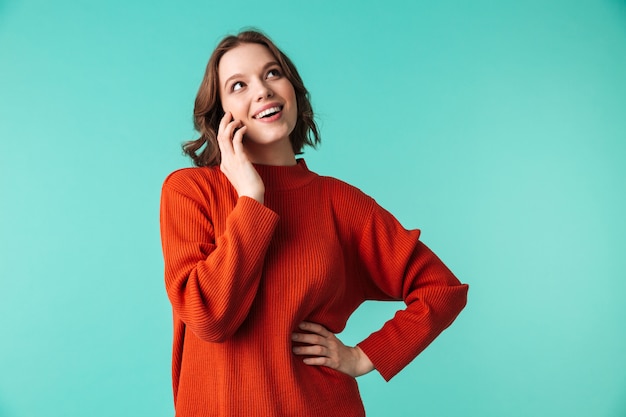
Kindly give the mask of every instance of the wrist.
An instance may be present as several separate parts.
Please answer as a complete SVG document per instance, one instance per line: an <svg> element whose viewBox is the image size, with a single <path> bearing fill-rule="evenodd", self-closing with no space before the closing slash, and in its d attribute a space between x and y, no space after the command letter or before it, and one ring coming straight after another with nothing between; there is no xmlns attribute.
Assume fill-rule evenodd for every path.
<svg viewBox="0 0 626 417"><path fill-rule="evenodd" d="M371 361L367 355L363 352L359 346L355 346L354 351L356 352L357 360L356 370L357 376L360 376L368 373L374 370L375 368L374 364Z"/></svg>
<svg viewBox="0 0 626 417"><path fill-rule="evenodd" d="M264 191L252 191L248 192L244 191L244 192L239 193L239 197L243 197L243 196L251 198L255 200L261 204L264 204Z"/></svg>

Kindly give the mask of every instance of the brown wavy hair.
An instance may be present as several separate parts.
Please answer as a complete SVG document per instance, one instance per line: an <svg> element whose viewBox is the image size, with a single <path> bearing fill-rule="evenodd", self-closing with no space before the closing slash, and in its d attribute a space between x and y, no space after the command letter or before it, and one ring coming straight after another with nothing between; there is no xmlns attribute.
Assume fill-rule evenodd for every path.
<svg viewBox="0 0 626 417"><path fill-rule="evenodd" d="M190 156L196 166L215 166L220 164L221 156L217 141L217 135L220 121L224 114L219 95L219 88L218 67L221 59L226 52L242 44L251 43L259 44L267 47L279 64L285 77L291 82L295 92L298 113L296 125L290 135L290 141L295 154L301 154L305 145L316 147L320 142L320 137L315 121L309 95L296 68L290 59L264 34L255 30L247 30L235 35L226 36L216 47L209 60L195 101L194 114L194 127L201 134L197 140L188 141L183 144L183 152Z"/></svg>

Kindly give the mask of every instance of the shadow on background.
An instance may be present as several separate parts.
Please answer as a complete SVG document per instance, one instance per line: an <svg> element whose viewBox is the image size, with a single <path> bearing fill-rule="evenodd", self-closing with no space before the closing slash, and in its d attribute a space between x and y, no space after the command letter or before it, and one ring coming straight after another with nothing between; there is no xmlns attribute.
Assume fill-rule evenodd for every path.
<svg viewBox="0 0 626 417"><path fill-rule="evenodd" d="M0 0L0 31L3 27L2 23L4 22L6 15L7 17L9 7L8 5L8 1L6 0ZM0 409L0 417L4 416L2 415Z"/></svg>
<svg viewBox="0 0 626 417"><path fill-rule="evenodd" d="M617 403L614 416L618 417L625 416L626 416L626 386L623 386L621 392L622 390L622 394ZM1 415L1 410L0 412L0 417Z"/></svg>
<svg viewBox="0 0 626 417"><path fill-rule="evenodd" d="M612 0L610 3L613 5L615 5L617 9L621 12L621 16L623 17L625 22L626 22L626 0Z"/></svg>
<svg viewBox="0 0 626 417"><path fill-rule="evenodd" d="M621 18L622 26L626 34L626 0L613 0L609 2L616 10L619 17ZM623 384L621 391L622 393L621 397L617 400L616 405L615 412L614 416L619 417L626 416L626 380Z"/></svg>
<svg viewBox="0 0 626 417"><path fill-rule="evenodd" d="M2 396L0 396L0 417L11 417L8 411L8 410L5 409L4 402L2 399Z"/></svg>

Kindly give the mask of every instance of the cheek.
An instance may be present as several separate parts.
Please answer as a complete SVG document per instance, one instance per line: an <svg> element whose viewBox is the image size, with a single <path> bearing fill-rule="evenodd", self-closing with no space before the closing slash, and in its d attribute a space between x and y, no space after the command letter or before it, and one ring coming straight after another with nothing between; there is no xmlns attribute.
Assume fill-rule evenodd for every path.
<svg viewBox="0 0 626 417"><path fill-rule="evenodd" d="M293 88L290 84L289 88L290 87L286 92L285 90L285 97L288 97L292 104L292 111L296 116L298 113L298 105L296 96Z"/></svg>
<svg viewBox="0 0 626 417"><path fill-rule="evenodd" d="M242 104L238 100L226 99L222 101L222 107L225 112L229 111L233 114L234 118L242 118L245 114Z"/></svg>
<svg viewBox="0 0 626 417"><path fill-rule="evenodd" d="M296 123L298 116L298 105L297 100L294 93L293 100L293 109L294 127Z"/></svg>

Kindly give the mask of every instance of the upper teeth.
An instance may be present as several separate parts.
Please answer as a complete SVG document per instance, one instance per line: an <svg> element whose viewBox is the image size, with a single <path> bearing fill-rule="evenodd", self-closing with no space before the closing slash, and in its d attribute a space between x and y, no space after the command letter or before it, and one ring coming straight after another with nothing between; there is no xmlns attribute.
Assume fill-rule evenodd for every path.
<svg viewBox="0 0 626 417"><path fill-rule="evenodd" d="M261 118L273 113L275 113L281 110L282 109L278 106L274 107L272 107L265 110L259 113L254 117L258 118Z"/></svg>

